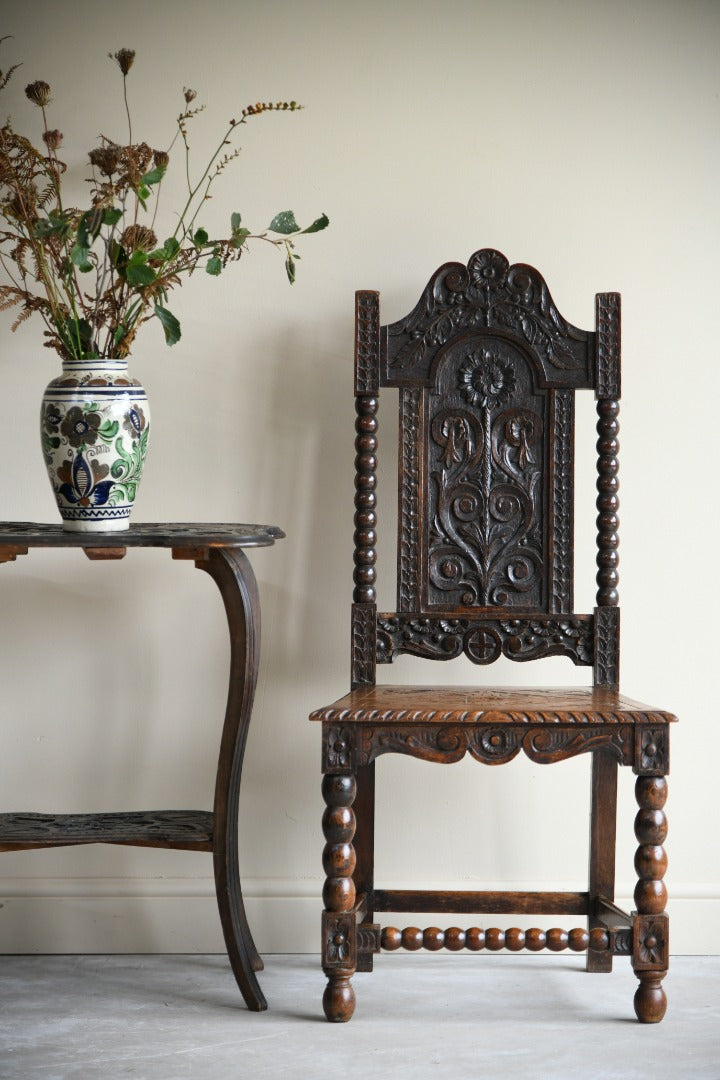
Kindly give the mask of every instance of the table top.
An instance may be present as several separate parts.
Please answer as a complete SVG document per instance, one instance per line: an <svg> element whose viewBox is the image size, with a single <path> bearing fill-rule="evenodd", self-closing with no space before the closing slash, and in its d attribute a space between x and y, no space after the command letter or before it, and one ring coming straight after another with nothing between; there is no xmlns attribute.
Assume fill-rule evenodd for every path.
<svg viewBox="0 0 720 1080"><path fill-rule="evenodd" d="M284 530L272 525L213 523L140 523L131 525L127 530L103 532L79 532L65 531L61 525L27 522L0 522L0 548L61 547L75 548L110 549L137 547L185 548L210 547L236 548L270 546L285 536Z"/></svg>

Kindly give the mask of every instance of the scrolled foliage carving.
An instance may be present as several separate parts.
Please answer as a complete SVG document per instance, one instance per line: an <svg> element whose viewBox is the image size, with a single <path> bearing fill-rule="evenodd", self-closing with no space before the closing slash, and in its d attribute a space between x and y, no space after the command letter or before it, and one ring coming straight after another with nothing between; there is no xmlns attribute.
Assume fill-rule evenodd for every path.
<svg viewBox="0 0 720 1080"><path fill-rule="evenodd" d="M459 333L490 328L510 332L529 346L539 356L547 375L565 376L565 385L583 385L587 379L587 334L568 323L560 314L541 275L531 267L523 264L510 265L506 257L496 250L484 249L473 254L466 267L458 263L446 264L433 276L419 303L410 315L389 327L389 374L409 372L426 374L431 360L438 350Z"/></svg>
<svg viewBox="0 0 720 1080"><path fill-rule="evenodd" d="M541 764L552 763L599 749L609 750L619 761L627 763L632 755L632 731L623 727L610 731L577 730L577 728L523 729L513 725L492 723L470 727L459 725L398 725L394 728L369 726L362 730L356 764L367 764L384 753L395 752L438 763L450 764L459 761L469 752L473 758L485 764L506 764L523 751L529 759Z"/></svg>
<svg viewBox="0 0 720 1080"><path fill-rule="evenodd" d="M531 618L474 620L469 618L445 619L398 614L378 614L377 627L377 663L391 663L397 655L408 654L431 659L452 659L464 653L473 662L482 665L491 663L501 655L516 661L526 661L552 655L568 656L576 665L590 665L593 661L593 621L591 616L546 616Z"/></svg>
<svg viewBox="0 0 720 1080"><path fill-rule="evenodd" d="M427 393L427 474L431 485L424 509L427 544L427 605L438 608L519 607L544 610L547 603L547 555L542 523L546 510L548 465L545 433L548 425L548 394L536 390L529 362L518 349L499 339L489 339L482 346L462 341L443 353L433 389Z"/></svg>

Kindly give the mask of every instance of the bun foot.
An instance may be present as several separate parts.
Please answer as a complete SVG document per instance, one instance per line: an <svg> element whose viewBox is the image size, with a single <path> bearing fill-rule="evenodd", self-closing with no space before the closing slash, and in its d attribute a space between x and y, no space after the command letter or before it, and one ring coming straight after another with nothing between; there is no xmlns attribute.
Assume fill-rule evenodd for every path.
<svg viewBox="0 0 720 1080"><path fill-rule="evenodd" d="M649 978L642 978L635 994L634 1001L635 1010L638 1020L642 1023L658 1023L663 1019L667 1006L667 998L661 985L662 979L666 973L664 972L659 975L655 975Z"/></svg>
<svg viewBox="0 0 720 1080"><path fill-rule="evenodd" d="M354 1013L356 1000L354 991L351 985L349 977L339 977L329 980L323 996L323 1007L327 1021L340 1023L349 1021Z"/></svg>

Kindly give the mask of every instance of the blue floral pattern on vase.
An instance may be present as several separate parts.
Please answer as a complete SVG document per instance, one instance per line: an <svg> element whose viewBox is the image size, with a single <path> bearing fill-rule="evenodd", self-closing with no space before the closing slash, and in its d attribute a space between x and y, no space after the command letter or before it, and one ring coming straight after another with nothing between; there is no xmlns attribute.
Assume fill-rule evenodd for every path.
<svg viewBox="0 0 720 1080"><path fill-rule="evenodd" d="M127 377L127 362L115 359L64 363L62 376L52 381L45 392L41 414L41 433L43 453L65 529L82 531L114 531L128 528L131 509L136 496L147 451L150 426L147 397L140 383Z"/></svg>

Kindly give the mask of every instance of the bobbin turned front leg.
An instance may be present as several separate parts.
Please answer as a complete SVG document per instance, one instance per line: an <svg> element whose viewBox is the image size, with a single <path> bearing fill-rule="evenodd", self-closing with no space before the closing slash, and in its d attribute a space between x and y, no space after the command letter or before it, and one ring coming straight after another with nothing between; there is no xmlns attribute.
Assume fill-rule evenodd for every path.
<svg viewBox="0 0 720 1080"><path fill-rule="evenodd" d="M636 783L636 798L640 808L635 820L635 833L639 844L635 858L636 870L639 878L634 895L637 908L633 929L633 968L640 981L634 1000L636 1015L642 1023L657 1023L663 1019L667 1005L667 998L661 984L667 973L669 953L668 917L665 912L667 892L663 879L667 866L667 857L662 845L667 834L667 822L663 809L667 796L667 783L664 777L639 776Z"/></svg>
<svg viewBox="0 0 720 1080"><path fill-rule="evenodd" d="M355 995L350 980L357 967L356 915L355 906L356 890L352 875L355 868L355 852L352 844L356 823L352 806L356 793L356 781L353 775L324 775L322 788L326 806L323 818L323 830L326 842L323 854L323 865L326 875L323 896L325 910L323 914L322 935L323 970L329 979L323 997L323 1007L327 1020L335 1022L346 1022L352 1017L355 1006Z"/></svg>

